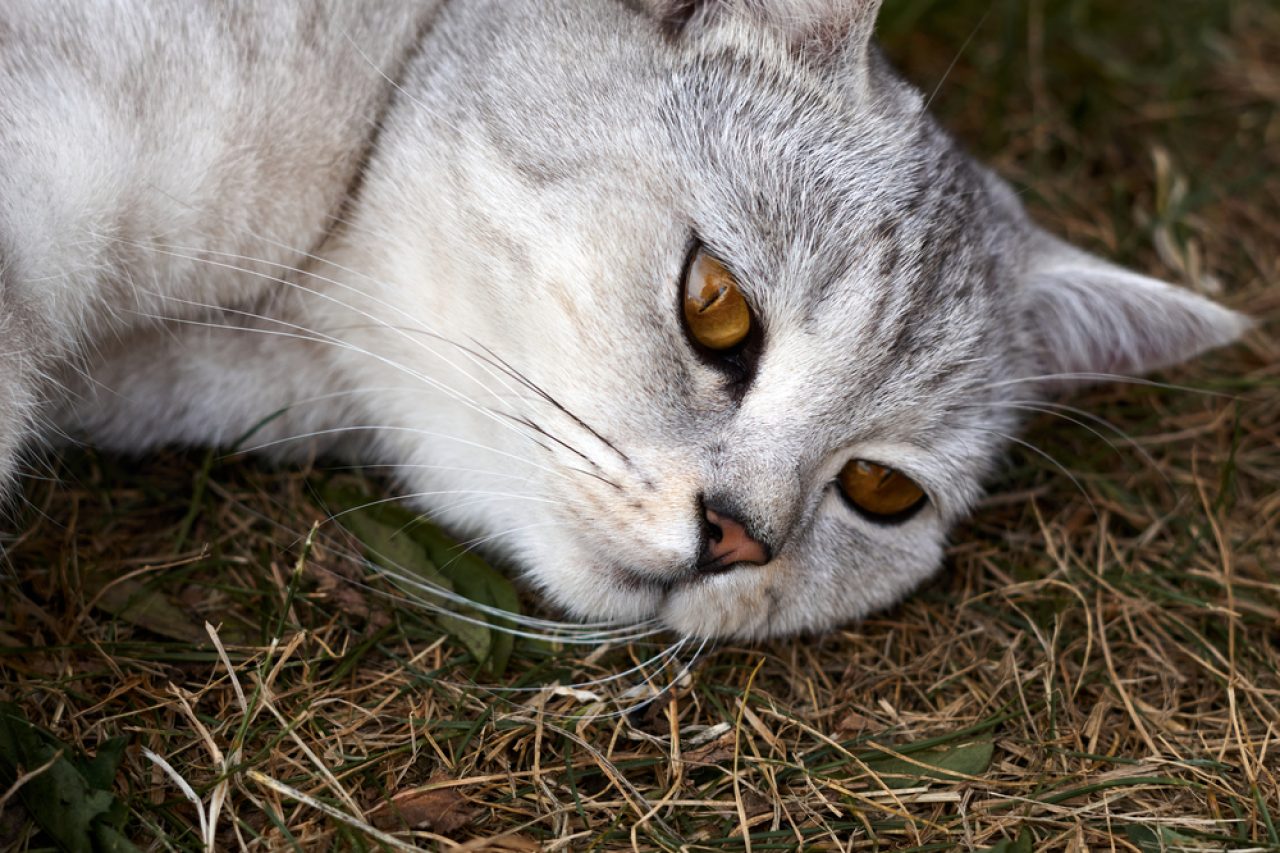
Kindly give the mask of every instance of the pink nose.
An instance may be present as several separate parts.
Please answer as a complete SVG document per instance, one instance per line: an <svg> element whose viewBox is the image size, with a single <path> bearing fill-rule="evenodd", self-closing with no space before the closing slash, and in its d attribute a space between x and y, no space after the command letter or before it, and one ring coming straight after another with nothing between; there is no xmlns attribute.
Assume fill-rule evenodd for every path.
<svg viewBox="0 0 1280 853"><path fill-rule="evenodd" d="M725 567L737 563L760 565L770 562L771 554L767 547L753 538L738 520L706 508L705 516L709 529L703 557L704 563L714 563L718 567Z"/></svg>

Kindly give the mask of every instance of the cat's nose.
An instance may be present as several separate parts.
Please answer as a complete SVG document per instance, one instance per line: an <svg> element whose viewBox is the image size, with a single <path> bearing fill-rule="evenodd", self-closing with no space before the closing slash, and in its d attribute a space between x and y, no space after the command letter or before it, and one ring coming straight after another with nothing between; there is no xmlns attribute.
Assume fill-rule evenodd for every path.
<svg viewBox="0 0 1280 853"><path fill-rule="evenodd" d="M729 515L705 507L704 544L699 568L711 570L728 567L734 564L762 565L769 562L772 556L769 548L752 537L744 525Z"/></svg>

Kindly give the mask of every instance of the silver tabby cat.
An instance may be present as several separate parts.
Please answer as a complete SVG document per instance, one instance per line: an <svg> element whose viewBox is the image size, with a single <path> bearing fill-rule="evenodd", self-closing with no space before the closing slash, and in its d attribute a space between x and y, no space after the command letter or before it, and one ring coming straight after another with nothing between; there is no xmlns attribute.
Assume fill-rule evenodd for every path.
<svg viewBox="0 0 1280 853"><path fill-rule="evenodd" d="M391 467L413 502L513 562L534 585L576 617L657 621L685 635L753 638L829 627L898 601L938 566L948 529L969 510L1017 428L1017 410L1062 384L1165 366L1239 337L1247 320L1192 293L1123 270L1068 246L1031 224L1007 185L967 157L926 113L923 97L893 73L871 41L878 0L362 0L6 0L0 7L0 476L12 484L23 450L66 433L130 453L165 444L226 444L265 422L251 442L278 455L318 453Z"/></svg>

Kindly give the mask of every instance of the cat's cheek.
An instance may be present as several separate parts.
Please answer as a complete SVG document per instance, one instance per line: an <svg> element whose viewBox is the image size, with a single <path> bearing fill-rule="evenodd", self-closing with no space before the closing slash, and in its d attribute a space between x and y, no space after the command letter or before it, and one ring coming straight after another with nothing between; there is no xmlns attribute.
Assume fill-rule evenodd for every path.
<svg viewBox="0 0 1280 853"><path fill-rule="evenodd" d="M628 582L628 577L617 568L604 563L582 548L573 537L563 532L545 534L529 542L521 561L526 567L525 578L553 603L572 617L586 621L608 620L623 623L643 621L652 618L662 604L664 594L660 587Z"/></svg>

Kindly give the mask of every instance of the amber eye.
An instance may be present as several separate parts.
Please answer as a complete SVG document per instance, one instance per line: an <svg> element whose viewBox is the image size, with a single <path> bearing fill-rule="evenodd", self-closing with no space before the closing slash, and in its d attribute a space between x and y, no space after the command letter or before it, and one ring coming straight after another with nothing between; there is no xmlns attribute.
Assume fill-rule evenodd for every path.
<svg viewBox="0 0 1280 853"><path fill-rule="evenodd" d="M924 491L913 481L898 471L863 460L853 460L846 464L839 474L839 484L844 495L858 510L877 520L905 520L905 516L922 506L927 498Z"/></svg>
<svg viewBox="0 0 1280 853"><path fill-rule="evenodd" d="M697 343L712 350L723 351L736 347L746 339L751 329L752 319L750 309L733 276L725 266L702 250L698 251L690 263L685 279L683 304L685 318L690 334Z"/></svg>

